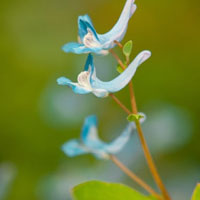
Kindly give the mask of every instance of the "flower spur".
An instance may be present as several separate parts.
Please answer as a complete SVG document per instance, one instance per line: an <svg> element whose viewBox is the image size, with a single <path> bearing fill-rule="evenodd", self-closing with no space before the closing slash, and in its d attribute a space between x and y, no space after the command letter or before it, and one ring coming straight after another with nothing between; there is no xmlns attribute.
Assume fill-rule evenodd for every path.
<svg viewBox="0 0 200 200"><path fill-rule="evenodd" d="M104 34L99 34L97 33L89 16L87 15L79 16L78 21L78 33L79 43L73 42L65 44L62 49L67 53L70 52L78 54L87 53L94 52L92 53L101 54L107 54L109 49L113 48L116 44L115 41L119 42L123 39L127 29L129 20L132 16L136 9L136 5L134 4L134 0L127 0L123 10L117 22L112 29L108 32Z"/></svg>
<svg viewBox="0 0 200 200"><path fill-rule="evenodd" d="M110 143L106 143L99 139L98 135L97 126L97 121L96 116L93 115L86 118L82 129L81 135L81 139L73 139L67 142L62 146L62 151L63 149L64 153L70 157L72 157L84 154L92 153L96 158L101 159L108 159L110 154L115 154L119 152L125 145L128 141L131 135L131 134L136 128L134 123L129 123L120 136ZM142 123L145 119L145 117L141 119Z"/></svg>
<svg viewBox="0 0 200 200"><path fill-rule="evenodd" d="M72 88L73 91L78 94L87 94L92 92L95 96L103 98L103 97L107 97L110 93L114 93L121 90L122 89L130 82L134 75L139 65L141 64L151 56L151 52L149 51L142 51L122 73L112 80L108 82L104 82L100 80L96 77L96 70L93 63L93 58L91 54L89 54L85 65L84 71L79 74L77 80L78 78L78 83L75 83L68 79L64 77L62 77L57 79L57 83L60 85L66 85Z"/></svg>

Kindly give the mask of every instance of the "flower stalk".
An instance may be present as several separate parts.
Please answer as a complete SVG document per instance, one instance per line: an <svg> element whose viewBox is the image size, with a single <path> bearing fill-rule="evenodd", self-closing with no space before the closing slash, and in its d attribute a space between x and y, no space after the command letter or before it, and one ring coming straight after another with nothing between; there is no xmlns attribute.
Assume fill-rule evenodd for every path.
<svg viewBox="0 0 200 200"><path fill-rule="evenodd" d="M109 96L122 108L126 113L130 115L131 114L132 114L130 110L123 104L121 102L114 94L110 93Z"/></svg>
<svg viewBox="0 0 200 200"><path fill-rule="evenodd" d="M151 56L151 52L147 50L141 51L131 63L130 61L130 57L132 49L132 41L130 40L124 46L120 43L124 37L127 30L128 24L137 7L134 0L127 0L120 16L117 22L110 31L104 34L98 34L93 25L91 18L88 15L78 16L78 34L79 42L71 42L64 45L62 49L67 53L84 54L89 54L83 70L77 77L77 82L74 82L64 76L57 79L57 84L70 87L75 94L87 94L92 93L99 98L105 98L109 96L130 116L126 119L130 122L134 121L136 123L129 123L120 136L110 143L105 143L98 137L97 124L97 120L95 116L90 116L86 118L81 134L81 139L74 139L67 142L62 146L62 150L69 156L72 157L84 154L91 153L98 159L110 159L123 171L131 178L139 184L151 194L159 199L166 200L170 200L168 193L159 175L148 147L140 124L146 119L142 119L143 115L138 114L132 79L136 72L137 68ZM148 165L152 175L157 185L162 193L162 196L158 195L155 191L120 162L113 154L118 153L128 141L134 129L137 129L142 148ZM106 55L110 52L117 61L119 65L117 69L120 74L112 80L106 82L99 79L96 75L96 70L91 53ZM120 91L127 86L129 85L130 100L131 106L131 110L128 109L113 93ZM117 45L122 51L126 59L124 63L120 58L112 49Z"/></svg>
<svg viewBox="0 0 200 200"><path fill-rule="evenodd" d="M169 200L171 199L160 177L150 152L147 144L139 121L136 123L137 130L141 144L141 145L143 149L146 160L153 177L156 183L160 189L165 200ZM132 79L129 84L129 88L130 98L131 103L132 113L118 100L116 96L110 95L119 106L128 114L138 114L136 102L134 93ZM126 68L121 60L116 53L112 50L110 50L110 52L122 68L122 69L126 69Z"/></svg>
<svg viewBox="0 0 200 200"><path fill-rule="evenodd" d="M122 50L123 46L120 42L119 42L116 40L114 40L114 43L118 45Z"/></svg>
<svg viewBox="0 0 200 200"><path fill-rule="evenodd" d="M160 200L162 200L162 197L157 193L148 185L141 179L129 169L121 162L120 162L116 156L112 155L111 154L110 159L116 166L117 166L127 175L134 181L138 184L148 192L155 197Z"/></svg>

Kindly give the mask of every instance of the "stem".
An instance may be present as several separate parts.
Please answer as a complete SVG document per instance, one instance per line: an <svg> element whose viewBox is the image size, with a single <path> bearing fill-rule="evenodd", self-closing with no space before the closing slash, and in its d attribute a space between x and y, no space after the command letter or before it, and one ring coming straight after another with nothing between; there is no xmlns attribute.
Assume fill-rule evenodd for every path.
<svg viewBox="0 0 200 200"><path fill-rule="evenodd" d="M119 63L123 70L127 69L126 68L121 60L115 52L111 49L109 51L117 61Z"/></svg>
<svg viewBox="0 0 200 200"><path fill-rule="evenodd" d="M136 126L141 143L144 153L146 159L151 172L154 179L157 184L162 192L162 193L166 200L170 200L170 198L166 189L165 188L164 184L162 183L161 178L160 178L154 163L148 147L143 134L141 126L139 122L139 120L136 124ZM111 94L110 95L113 99L127 114L131 114L131 111L126 108L126 107L115 95Z"/></svg>
<svg viewBox="0 0 200 200"><path fill-rule="evenodd" d="M135 174L130 170L122 163L113 155L111 155L110 158L113 163L117 166L127 175L134 181L137 183L147 191L151 194L159 199L162 199L160 195L158 194L148 185L141 179Z"/></svg>
<svg viewBox="0 0 200 200"><path fill-rule="evenodd" d="M154 179L161 191L163 195L163 196L166 200L170 200L170 197L160 177L154 162L152 157L145 139L144 136L139 119L136 123L137 130L140 140L144 153L146 160L148 164L150 170ZM134 93L132 81L129 83L130 97L131 105L133 114L137 114L137 107Z"/></svg>
<svg viewBox="0 0 200 200"><path fill-rule="evenodd" d="M109 96L122 108L127 114L131 114L131 111L123 104L121 102L114 94L110 93Z"/></svg>
<svg viewBox="0 0 200 200"><path fill-rule="evenodd" d="M130 60L129 56L126 56L126 61L127 67L129 65L130 61Z"/></svg>
<svg viewBox="0 0 200 200"><path fill-rule="evenodd" d="M137 112L137 107L135 101L134 93L132 87L133 89L133 85L131 80L129 83L129 88L131 101L131 105L135 105L133 106L132 107L132 111L135 115ZM109 50L110 52L117 61L118 63L122 68L124 70L126 69L125 65L123 63L116 53L111 49ZM126 58L127 65L127 67L129 63L129 59ZM131 114L130 112L129 114Z"/></svg>
<svg viewBox="0 0 200 200"><path fill-rule="evenodd" d="M135 102L135 97L134 93L132 79L129 83L129 90L130 96L131 106L133 114L137 114L138 113L137 109L136 100Z"/></svg>
<svg viewBox="0 0 200 200"><path fill-rule="evenodd" d="M160 177L157 170L151 155L145 139L143 134L141 126L139 122L137 122L136 125L138 133L140 140L145 156L146 159L151 172L153 176L155 181L159 187L163 195L166 200L170 200L170 197Z"/></svg>
<svg viewBox="0 0 200 200"><path fill-rule="evenodd" d="M133 84L132 79L129 83L129 89L130 99L132 110L133 113L136 114L138 113L137 108L136 101L135 100L135 96L133 88ZM129 57L126 57L126 61L127 67L129 65L130 61Z"/></svg>
<svg viewBox="0 0 200 200"><path fill-rule="evenodd" d="M120 42L119 42L116 40L114 40L114 44L115 42L122 50L123 46Z"/></svg>
<svg viewBox="0 0 200 200"><path fill-rule="evenodd" d="M147 144L143 134L141 126L139 120L136 124L137 129L140 140L144 153L147 163L154 179L156 183L160 189L163 195L163 196L166 200L170 200L170 197L159 175L155 165L153 159L151 155ZM134 93L132 81L129 84L130 97L132 110L133 114L137 114L137 107ZM110 52L115 58L122 68L125 69L125 67L123 63L118 56L113 50L110 50ZM114 100L122 107L123 104L115 97L115 99ZM128 112L123 108L128 114L132 114Z"/></svg>

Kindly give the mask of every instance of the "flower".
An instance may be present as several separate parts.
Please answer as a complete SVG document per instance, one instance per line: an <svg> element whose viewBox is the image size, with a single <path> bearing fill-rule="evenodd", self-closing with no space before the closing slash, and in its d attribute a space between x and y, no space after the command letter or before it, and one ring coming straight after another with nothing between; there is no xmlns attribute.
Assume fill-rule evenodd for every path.
<svg viewBox="0 0 200 200"><path fill-rule="evenodd" d="M119 91L125 87L131 80L135 73L139 65L141 64L151 56L151 52L149 51L142 51L123 72L114 79L108 82L104 82L100 80L96 77L96 70L93 63L93 58L91 54L89 54L85 65L84 71L79 74L77 79L78 81L79 82L75 83L68 79L64 77L58 78L56 82L60 85L66 85L72 88L73 91L78 94L87 94L92 92L95 96L103 98L104 97L108 97L109 93L113 93Z"/></svg>
<svg viewBox="0 0 200 200"><path fill-rule="evenodd" d="M118 138L113 141L110 143L105 143L101 140L100 140L98 136L97 125L97 120L96 116L93 115L86 118L83 126L81 135L81 139L73 139L67 142L62 146L62 151L63 149L64 153L70 157L72 157L84 154L92 153L96 158L101 159L109 159L109 155L118 153L124 146L128 141L134 129L136 129L135 124L133 123L129 123L125 129ZM144 118L142 118L140 122L143 122L145 119L145 115Z"/></svg>
<svg viewBox="0 0 200 200"><path fill-rule="evenodd" d="M136 9L136 5L134 4L134 0L127 0L123 10L117 22L112 29L108 32L104 34L99 34L97 33L89 16L88 15L80 16L79 15L78 22L78 33L79 43L73 42L63 45L63 49L66 53L70 52L78 54L87 53L93 52L97 54L107 54L109 49L113 48L116 45L114 41L116 41L120 42L123 38L126 32L128 25L129 20L135 11Z"/></svg>

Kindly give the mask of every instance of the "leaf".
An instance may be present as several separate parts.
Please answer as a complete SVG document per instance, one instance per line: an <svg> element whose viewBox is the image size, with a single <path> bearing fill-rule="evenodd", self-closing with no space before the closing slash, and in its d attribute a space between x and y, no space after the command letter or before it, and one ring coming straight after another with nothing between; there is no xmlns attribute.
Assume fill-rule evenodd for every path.
<svg viewBox="0 0 200 200"><path fill-rule="evenodd" d="M128 121L133 122L137 122L142 118L144 118L144 116L140 114L130 114L127 118Z"/></svg>
<svg viewBox="0 0 200 200"><path fill-rule="evenodd" d="M122 73L124 71L120 65L118 65L117 68L117 72Z"/></svg>
<svg viewBox="0 0 200 200"><path fill-rule="evenodd" d="M192 198L191 200L200 200L200 183L198 183L193 193Z"/></svg>
<svg viewBox="0 0 200 200"><path fill-rule="evenodd" d="M123 52L126 57L129 57L132 51L132 40L129 41L125 44L123 48Z"/></svg>
<svg viewBox="0 0 200 200"><path fill-rule="evenodd" d="M76 200L152 200L152 197L148 197L142 194L135 190L134 190L127 186L121 184L115 183L109 183L97 181L88 181L90 182L86 182L74 187L72 192L73 194L73 199Z"/></svg>
<svg viewBox="0 0 200 200"><path fill-rule="evenodd" d="M121 65L118 64L117 67L117 72L121 73L125 70L121 67ZM126 62L122 63L124 64L125 68L127 68Z"/></svg>

